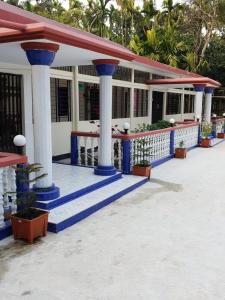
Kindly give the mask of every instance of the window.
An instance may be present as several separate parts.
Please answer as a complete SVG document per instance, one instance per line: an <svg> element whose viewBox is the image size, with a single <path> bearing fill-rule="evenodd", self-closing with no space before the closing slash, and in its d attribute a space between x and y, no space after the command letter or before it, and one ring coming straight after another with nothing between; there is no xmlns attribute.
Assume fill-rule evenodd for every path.
<svg viewBox="0 0 225 300"><path fill-rule="evenodd" d="M51 110L52 122L56 122L71 121L71 82L68 80L52 78L50 79L51 97Z"/></svg>
<svg viewBox="0 0 225 300"><path fill-rule="evenodd" d="M80 121L89 120L98 120L99 118L99 84L90 83L84 82L79 82L79 117Z"/></svg>
<svg viewBox="0 0 225 300"><path fill-rule="evenodd" d="M180 114L181 112L181 96L180 94L172 93L168 93L167 96L167 105L166 114L169 115L176 114Z"/></svg>
<svg viewBox="0 0 225 300"><path fill-rule="evenodd" d="M134 70L134 82L137 83L142 83L144 84L148 79L149 81L150 76L149 78L149 74L150 73L137 70Z"/></svg>
<svg viewBox="0 0 225 300"><path fill-rule="evenodd" d="M113 86L112 95L112 117L113 119L122 118L126 118L130 117L130 89L128 88L116 86Z"/></svg>
<svg viewBox="0 0 225 300"><path fill-rule="evenodd" d="M78 66L78 72L81 74L92 76L98 76L96 71L96 67L93 65L80 65L82 66Z"/></svg>
<svg viewBox="0 0 225 300"><path fill-rule="evenodd" d="M184 113L193 113L194 111L194 95L190 95L186 94L184 96Z"/></svg>
<svg viewBox="0 0 225 300"><path fill-rule="evenodd" d="M131 81L131 69L119 66L118 67L117 65L116 70L113 76L113 79L127 81Z"/></svg>
<svg viewBox="0 0 225 300"><path fill-rule="evenodd" d="M83 82L79 82L79 107L80 115L79 117L80 121L89 120L98 120L99 118L100 106L99 108L100 103L99 98L99 84L89 83ZM116 119L119 118L126 118L130 116L130 89L125 87L113 86L112 91L112 118Z"/></svg>
<svg viewBox="0 0 225 300"><path fill-rule="evenodd" d="M147 90L139 89L134 89L134 117L141 117L148 116L148 92Z"/></svg>

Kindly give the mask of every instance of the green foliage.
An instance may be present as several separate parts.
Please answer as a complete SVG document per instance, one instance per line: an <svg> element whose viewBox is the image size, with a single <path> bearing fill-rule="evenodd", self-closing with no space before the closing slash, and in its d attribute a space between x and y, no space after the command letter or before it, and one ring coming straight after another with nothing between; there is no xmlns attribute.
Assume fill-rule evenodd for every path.
<svg viewBox="0 0 225 300"><path fill-rule="evenodd" d="M29 185L30 183L34 183L38 180L39 180L43 178L48 174L42 173L44 174L40 174L40 172L42 168L40 164L36 163L32 164L28 164L25 168L21 167L16 167L17 179L20 184L27 185L27 191L19 192L17 194L17 206L24 208L34 207L35 206L36 198L36 193L29 189ZM38 173L41 175L36 175Z"/></svg>
<svg viewBox="0 0 225 300"><path fill-rule="evenodd" d="M162 129L171 127L170 123L168 121L162 120L160 121L156 122L158 123L152 124L142 123L137 125L137 129L136 127L133 132L137 133L142 132L152 131Z"/></svg>
<svg viewBox="0 0 225 300"><path fill-rule="evenodd" d="M145 167L150 166L151 166L150 160L151 154L150 152L152 147L149 146L149 142L144 138L140 138L140 139L135 140L135 151L133 155L134 161L139 161L138 165L137 163L136 165Z"/></svg>
<svg viewBox="0 0 225 300"><path fill-rule="evenodd" d="M182 139L179 143L179 147L181 148L185 148L185 145L183 140Z"/></svg>
<svg viewBox="0 0 225 300"><path fill-rule="evenodd" d="M202 124L201 131L201 137L204 139L206 139L208 136L212 131L212 124L210 123L205 122Z"/></svg>

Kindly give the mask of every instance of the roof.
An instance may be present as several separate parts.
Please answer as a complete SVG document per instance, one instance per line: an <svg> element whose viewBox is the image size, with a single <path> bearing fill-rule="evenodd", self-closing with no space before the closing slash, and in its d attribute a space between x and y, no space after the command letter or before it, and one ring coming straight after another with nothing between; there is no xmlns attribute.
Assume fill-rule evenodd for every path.
<svg viewBox="0 0 225 300"><path fill-rule="evenodd" d="M180 77L201 77L203 76L167 65L142 56L136 55L126 48L118 44L95 35L49 19L32 13L30 12L8 4L0 0L0 43L18 42L22 41L46 39L54 42L81 48L99 53L128 61L132 61L139 64L174 74Z"/></svg>
<svg viewBox="0 0 225 300"><path fill-rule="evenodd" d="M201 86L212 87L212 88L221 86L222 85L218 82L207 77L206 77L200 76L202 77L198 77L180 78L176 78L160 79L148 80L147 79L146 84L153 85L171 85L178 84L176 85L183 84L191 84L194 86L196 85Z"/></svg>

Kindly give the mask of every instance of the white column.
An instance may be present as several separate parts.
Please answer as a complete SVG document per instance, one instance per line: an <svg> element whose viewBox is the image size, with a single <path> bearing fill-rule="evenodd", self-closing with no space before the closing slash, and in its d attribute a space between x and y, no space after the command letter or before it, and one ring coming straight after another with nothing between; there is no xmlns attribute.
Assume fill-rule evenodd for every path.
<svg viewBox="0 0 225 300"><path fill-rule="evenodd" d="M206 88L205 91L205 107L204 116L204 120L209 123L210 121L211 123L211 111L212 101L212 97L213 89L211 88Z"/></svg>
<svg viewBox="0 0 225 300"><path fill-rule="evenodd" d="M92 62L96 65L97 74L100 76L100 133L98 153L98 165L95 169L95 174L98 175L108 176L116 173L116 169L112 163L112 75L114 74L116 65L120 62L116 60L99 59Z"/></svg>
<svg viewBox="0 0 225 300"><path fill-rule="evenodd" d="M202 105L203 97L204 87L202 86L195 86L195 93L196 91L195 98L195 103L194 107L195 113L195 120L198 116L199 118L200 123L202 119Z"/></svg>
<svg viewBox="0 0 225 300"><path fill-rule="evenodd" d="M181 96L181 121L185 120L184 119L184 93L182 93Z"/></svg>
<svg viewBox="0 0 225 300"><path fill-rule="evenodd" d="M52 148L51 125L51 117L50 94L50 83L49 66L41 65L32 65L32 76L33 98L33 107L34 129L34 142L35 140L34 157L35 163L40 163L43 168L41 173L47 173L47 176L37 182L36 187L39 188L44 188L52 186Z"/></svg>
<svg viewBox="0 0 225 300"><path fill-rule="evenodd" d="M110 166L111 164L111 153L112 137L111 139L112 131L112 76L107 76L103 75L105 76L100 76L100 143L99 156L99 160L98 164L101 166Z"/></svg>
<svg viewBox="0 0 225 300"><path fill-rule="evenodd" d="M51 110L50 87L50 76L49 67L55 59L55 53L59 50L59 45L51 43L33 42L26 42L21 44L22 49L26 52L27 59L31 65L33 101L34 145L34 162L40 164L42 168L38 175L46 173L46 176L37 180L34 189L38 200L50 200L59 197L60 192L58 187L55 186L52 181L52 146L51 123Z"/></svg>
<svg viewBox="0 0 225 300"><path fill-rule="evenodd" d="M152 89L150 86L148 93L149 93L148 96L148 114L149 124L152 124Z"/></svg>

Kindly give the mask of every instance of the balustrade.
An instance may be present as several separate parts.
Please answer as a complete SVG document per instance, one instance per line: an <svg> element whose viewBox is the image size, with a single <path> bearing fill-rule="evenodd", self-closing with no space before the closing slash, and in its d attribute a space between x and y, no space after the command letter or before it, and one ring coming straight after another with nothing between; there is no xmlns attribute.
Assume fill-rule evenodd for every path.
<svg viewBox="0 0 225 300"><path fill-rule="evenodd" d="M126 174L130 174L133 165L138 164L143 159L147 160L154 165L155 164L174 155L174 149L179 146L180 142L183 141L186 148L191 148L198 145L199 141L199 124L195 122L190 123L176 126L176 127L153 131L140 133L122 134L112 134L112 164L119 170ZM88 166L93 167L97 165L98 161L99 135L98 133L86 132L72 132L71 137L71 163L75 165ZM139 155L138 144L143 142L143 140L148 153L144 158Z"/></svg>
<svg viewBox="0 0 225 300"><path fill-rule="evenodd" d="M17 196L16 191L17 193L16 176L16 168L17 164L22 164L27 162L27 160L26 156L19 155L10 153L0 153L0 226L4 225L4 221L8 219L11 213L15 213L17 211L17 207L16 202Z"/></svg>

